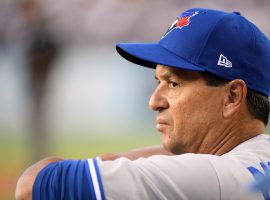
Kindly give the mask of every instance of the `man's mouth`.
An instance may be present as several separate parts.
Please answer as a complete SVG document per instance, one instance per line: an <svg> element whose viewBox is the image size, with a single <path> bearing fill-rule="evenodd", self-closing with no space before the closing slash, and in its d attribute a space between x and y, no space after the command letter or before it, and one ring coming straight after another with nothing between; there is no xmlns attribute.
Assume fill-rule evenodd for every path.
<svg viewBox="0 0 270 200"><path fill-rule="evenodd" d="M156 129L161 132L162 132L168 127L168 123L163 119L161 118L157 118L156 122L157 121Z"/></svg>

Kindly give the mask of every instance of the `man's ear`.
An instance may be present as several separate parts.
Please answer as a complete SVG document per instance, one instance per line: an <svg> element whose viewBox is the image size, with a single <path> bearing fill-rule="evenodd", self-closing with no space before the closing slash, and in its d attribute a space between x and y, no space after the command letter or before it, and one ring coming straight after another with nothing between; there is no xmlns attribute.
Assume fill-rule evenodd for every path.
<svg viewBox="0 0 270 200"><path fill-rule="evenodd" d="M233 115L237 112L241 110L239 109L244 105L247 94L247 88L246 84L243 80L239 79L237 79L230 81L225 87L225 92L223 108L223 115L225 118L229 117Z"/></svg>

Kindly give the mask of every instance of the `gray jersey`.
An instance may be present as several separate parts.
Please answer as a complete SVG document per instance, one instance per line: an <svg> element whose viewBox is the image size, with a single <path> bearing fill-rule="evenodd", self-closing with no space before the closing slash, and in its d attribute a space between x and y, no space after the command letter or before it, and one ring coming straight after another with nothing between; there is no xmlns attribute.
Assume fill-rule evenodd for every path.
<svg viewBox="0 0 270 200"><path fill-rule="evenodd" d="M124 158L120 158L114 161L103 161L98 158L98 166L106 199L122 200L131 199L137 200L150 199L188 199L192 200L201 199L213 200L222 199L246 200L253 199L269 199L269 195L267 191L260 192L256 193L249 190L250 184L258 177L269 173L270 163L270 141L269 136L264 133L239 145L228 153L221 156L210 155L206 154L184 154L176 156L154 156L147 158L143 158L133 161Z"/></svg>

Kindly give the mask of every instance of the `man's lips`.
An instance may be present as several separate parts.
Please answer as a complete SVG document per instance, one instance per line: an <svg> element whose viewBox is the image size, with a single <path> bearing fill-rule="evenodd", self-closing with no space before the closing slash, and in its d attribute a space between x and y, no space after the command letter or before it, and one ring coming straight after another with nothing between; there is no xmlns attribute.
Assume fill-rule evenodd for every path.
<svg viewBox="0 0 270 200"><path fill-rule="evenodd" d="M161 118L157 118L156 122L157 121L156 129L161 132L163 132L168 125L168 124L165 120Z"/></svg>

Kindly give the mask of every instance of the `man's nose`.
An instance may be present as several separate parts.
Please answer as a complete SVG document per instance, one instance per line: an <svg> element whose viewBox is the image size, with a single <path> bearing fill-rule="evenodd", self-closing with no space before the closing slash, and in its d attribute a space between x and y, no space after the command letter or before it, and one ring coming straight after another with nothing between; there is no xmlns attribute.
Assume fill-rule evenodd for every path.
<svg viewBox="0 0 270 200"><path fill-rule="evenodd" d="M149 101L149 108L154 111L160 111L169 107L169 104L165 95L159 88L156 88L156 89L153 93Z"/></svg>

